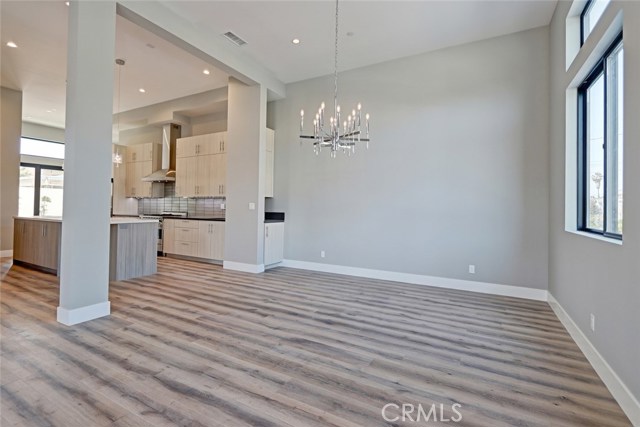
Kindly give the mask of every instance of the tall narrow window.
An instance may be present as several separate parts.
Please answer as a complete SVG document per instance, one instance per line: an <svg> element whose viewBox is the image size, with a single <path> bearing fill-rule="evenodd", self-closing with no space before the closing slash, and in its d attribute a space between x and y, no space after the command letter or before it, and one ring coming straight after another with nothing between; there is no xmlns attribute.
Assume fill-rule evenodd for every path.
<svg viewBox="0 0 640 427"><path fill-rule="evenodd" d="M578 170L579 196L578 223L579 229L616 238L622 238L623 226L623 135L623 44L620 36L599 62L579 88L579 166Z"/></svg>
<svg viewBox="0 0 640 427"><path fill-rule="evenodd" d="M611 0L589 0L586 5L581 15L581 44L583 44L608 6Z"/></svg>

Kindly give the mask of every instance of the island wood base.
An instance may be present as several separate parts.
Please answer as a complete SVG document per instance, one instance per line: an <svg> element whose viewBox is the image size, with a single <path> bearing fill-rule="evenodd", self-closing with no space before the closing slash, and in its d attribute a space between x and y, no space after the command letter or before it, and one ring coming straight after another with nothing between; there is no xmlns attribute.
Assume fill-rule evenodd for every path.
<svg viewBox="0 0 640 427"><path fill-rule="evenodd" d="M157 273L157 221L151 220L142 220L135 218L128 220L119 218L112 220L110 232L110 270L109 281L125 280ZM14 263L33 268L46 272L59 275L60 257L60 240L62 223L60 219L29 217L15 217L14 222Z"/></svg>

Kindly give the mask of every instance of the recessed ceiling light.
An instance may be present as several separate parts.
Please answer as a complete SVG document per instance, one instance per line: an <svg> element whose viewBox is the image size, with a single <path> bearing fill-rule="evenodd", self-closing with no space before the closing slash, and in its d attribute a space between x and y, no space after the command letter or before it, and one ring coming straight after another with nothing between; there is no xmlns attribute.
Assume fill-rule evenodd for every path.
<svg viewBox="0 0 640 427"><path fill-rule="evenodd" d="M12 41L8 41L6 45L9 47L13 48L17 48L18 47L16 43Z"/></svg>
<svg viewBox="0 0 640 427"><path fill-rule="evenodd" d="M300 43L300 40L298 38L294 38L292 41L292 43L296 45Z"/></svg>
<svg viewBox="0 0 640 427"><path fill-rule="evenodd" d="M65 2L66 6L70 6L70 2L68 1Z"/></svg>
<svg viewBox="0 0 640 427"><path fill-rule="evenodd" d="M47 113L52 113L52 110L46 110Z"/></svg>
<svg viewBox="0 0 640 427"><path fill-rule="evenodd" d="M210 70L206 69L204 69L203 72L203 74L208 75L210 75Z"/></svg>
<svg viewBox="0 0 640 427"><path fill-rule="evenodd" d="M143 88L139 88L139 92L141 93L145 93L147 91Z"/></svg>

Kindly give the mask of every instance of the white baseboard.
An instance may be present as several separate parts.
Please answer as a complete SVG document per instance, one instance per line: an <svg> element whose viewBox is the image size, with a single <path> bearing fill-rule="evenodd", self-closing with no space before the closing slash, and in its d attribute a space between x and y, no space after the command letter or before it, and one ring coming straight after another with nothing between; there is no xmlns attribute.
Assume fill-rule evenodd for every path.
<svg viewBox="0 0 640 427"><path fill-rule="evenodd" d="M0 251L0 257L12 257L13 255L13 250L4 250Z"/></svg>
<svg viewBox="0 0 640 427"><path fill-rule="evenodd" d="M468 291L521 298L542 301L547 301L547 290L488 283L413 274L344 266L318 263L294 260L284 260L281 265L286 267L346 275L399 282Z"/></svg>
<svg viewBox="0 0 640 427"><path fill-rule="evenodd" d="M264 272L265 268L264 264L253 264L243 263L228 261L223 261L223 268L229 270L251 273L260 273Z"/></svg>
<svg viewBox="0 0 640 427"><path fill-rule="evenodd" d="M634 426L640 426L640 403L599 352L551 293L548 293L548 301L550 306L595 370L629 419Z"/></svg>
<svg viewBox="0 0 640 427"><path fill-rule="evenodd" d="M57 321L65 325L70 326L87 321L106 316L110 314L110 301L99 303L74 309L68 309L61 307L57 307Z"/></svg>

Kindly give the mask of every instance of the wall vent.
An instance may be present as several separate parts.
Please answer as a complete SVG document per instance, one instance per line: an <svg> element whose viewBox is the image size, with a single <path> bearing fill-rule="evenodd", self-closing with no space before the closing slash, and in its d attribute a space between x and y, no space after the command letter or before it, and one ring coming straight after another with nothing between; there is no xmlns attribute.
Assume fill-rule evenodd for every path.
<svg viewBox="0 0 640 427"><path fill-rule="evenodd" d="M235 34L229 31L229 32L224 33L223 36L227 38L230 41L239 46L243 46L243 45L247 44L247 42Z"/></svg>

